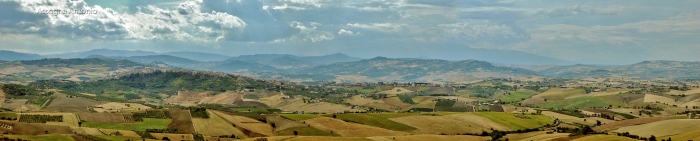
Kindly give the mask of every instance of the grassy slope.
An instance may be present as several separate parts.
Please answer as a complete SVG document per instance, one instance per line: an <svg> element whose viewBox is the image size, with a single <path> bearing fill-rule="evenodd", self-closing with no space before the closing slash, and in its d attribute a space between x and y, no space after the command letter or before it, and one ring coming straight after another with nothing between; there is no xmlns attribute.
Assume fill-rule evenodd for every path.
<svg viewBox="0 0 700 141"><path fill-rule="evenodd" d="M84 122L83 125L85 127L100 128L109 129L128 130L145 131L145 129L163 129L167 128L167 125L173 120L169 119L163 119L149 118L145 118L144 117L143 122L131 123L118 123L118 124L103 122Z"/></svg>
<svg viewBox="0 0 700 141"><path fill-rule="evenodd" d="M517 92L511 92L511 94L505 95L499 99L501 100L499 101L508 102L514 102L521 101L523 98L526 99L535 94L530 93L520 92L519 92L515 91Z"/></svg>
<svg viewBox="0 0 700 141"><path fill-rule="evenodd" d="M388 118L395 117L399 117L403 115L376 114L338 114L336 119L340 119L344 121L362 124L372 126L398 131L405 131L416 130L416 128L403 124L389 120ZM332 115L326 115L324 116L332 117Z"/></svg>
<svg viewBox="0 0 700 141"><path fill-rule="evenodd" d="M508 127L513 130L532 128L535 128L540 127L547 124L552 124L553 120L550 118L546 116L540 115L524 115L530 119L524 119L515 116L511 113L489 112L476 112L478 113L473 113L475 114L484 117L488 118L488 119L505 126Z"/></svg>

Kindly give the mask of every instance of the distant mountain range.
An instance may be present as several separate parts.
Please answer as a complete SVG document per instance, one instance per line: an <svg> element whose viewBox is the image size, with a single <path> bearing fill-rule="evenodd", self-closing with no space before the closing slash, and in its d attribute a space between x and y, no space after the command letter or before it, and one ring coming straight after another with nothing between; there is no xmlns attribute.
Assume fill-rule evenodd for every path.
<svg viewBox="0 0 700 141"><path fill-rule="evenodd" d="M391 81L447 81L470 80L492 77L537 76L571 78L603 77L618 76L630 76L644 78L673 78L677 79L690 78L700 78L700 62L658 61L646 61L629 65L618 65L610 66L577 64L573 65L544 65L540 64L530 65L494 65L484 60L472 60L452 61L436 59L404 58L396 58L378 57L367 59L353 57L340 53L321 56L299 56L287 54L266 54L244 55L233 57L215 54L182 52L160 53L141 51L130 51L101 49L82 52L59 54L43 56L9 51L0 51L0 60L10 61L19 60L32 60L57 57L66 58L80 57L85 58L106 58L118 60L127 60L155 66L184 68L198 70L205 70L235 73L245 73L266 78L278 78L303 80L330 79L341 79ZM562 61L552 60L558 63ZM309 79L303 77L314 77Z"/></svg>

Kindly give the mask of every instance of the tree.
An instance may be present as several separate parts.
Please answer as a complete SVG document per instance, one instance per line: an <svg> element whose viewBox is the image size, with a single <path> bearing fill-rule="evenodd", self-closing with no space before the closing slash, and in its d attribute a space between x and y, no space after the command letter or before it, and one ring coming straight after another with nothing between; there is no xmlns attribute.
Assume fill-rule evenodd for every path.
<svg viewBox="0 0 700 141"><path fill-rule="evenodd" d="M169 141L171 140L167 137L164 137L160 140L164 140Z"/></svg>
<svg viewBox="0 0 700 141"><path fill-rule="evenodd" d="M545 97L544 102L547 102L547 99Z"/></svg>
<svg viewBox="0 0 700 141"><path fill-rule="evenodd" d="M299 133L295 130L294 129L293 133L296 137L298 134Z"/></svg>
<svg viewBox="0 0 700 141"><path fill-rule="evenodd" d="M649 141L656 141L656 137L653 135L652 134L649 138Z"/></svg>
<svg viewBox="0 0 700 141"><path fill-rule="evenodd" d="M600 120L596 120L596 125L600 126L601 125L601 121Z"/></svg>
<svg viewBox="0 0 700 141"><path fill-rule="evenodd" d="M273 129L276 128L276 124L273 122L270 123L270 124Z"/></svg>
<svg viewBox="0 0 700 141"><path fill-rule="evenodd" d="M334 114L333 117L334 119L338 116Z"/></svg>

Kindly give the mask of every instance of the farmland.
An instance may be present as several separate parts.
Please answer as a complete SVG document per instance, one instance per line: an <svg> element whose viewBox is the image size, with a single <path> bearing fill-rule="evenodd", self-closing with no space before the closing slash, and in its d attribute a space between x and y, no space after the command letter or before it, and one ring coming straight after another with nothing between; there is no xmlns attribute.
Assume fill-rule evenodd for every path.
<svg viewBox="0 0 700 141"><path fill-rule="evenodd" d="M391 120L417 128L417 130L409 132L420 134L461 134L468 133L477 134L483 131L490 131L491 128L501 130L509 130L507 127L500 125L482 117L477 116L473 115L459 114L453 114L455 115L437 116L407 116L403 117L391 118Z"/></svg>
<svg viewBox="0 0 700 141"><path fill-rule="evenodd" d="M692 119L669 119L671 120L666 120L655 122L640 125L628 126L620 128L613 131L620 133L624 132L628 132L631 134L647 137L652 135L661 137L662 136L666 136L679 134L687 132L690 132L695 130L700 129L700 121Z"/></svg>
<svg viewBox="0 0 700 141"><path fill-rule="evenodd" d="M143 122L127 123L120 123L114 124L116 123L102 122L84 122L83 125L84 127L99 128L110 129L127 130L144 131L147 129L163 129L167 128L167 125L173 120L169 119L147 118L143 118Z"/></svg>
<svg viewBox="0 0 700 141"><path fill-rule="evenodd" d="M327 131L323 131L312 127L302 126L298 127L295 127L287 128L283 130L277 131L277 135L283 136L287 135L288 136L294 135L294 131L297 131L298 135L303 136L336 136L336 135Z"/></svg>
<svg viewBox="0 0 700 141"><path fill-rule="evenodd" d="M513 114L509 113L496 113L480 112L478 113L474 113L477 115L482 116L502 125L506 126L512 130L525 129L536 128L549 124L553 124L553 119L550 118L545 116L539 115L524 115L525 118L517 117Z"/></svg>
<svg viewBox="0 0 700 141"><path fill-rule="evenodd" d="M373 116L376 114L338 114L334 116L338 117L336 118L348 122L350 122L362 124L386 129L398 131L406 131L415 130L416 128L399 123L390 120L385 117L387 116ZM327 115L329 117L333 117L328 115Z"/></svg>
<svg viewBox="0 0 700 141"><path fill-rule="evenodd" d="M238 129L233 126L223 118L218 115L214 114L210 114L210 118L192 118L192 121L194 125L194 128L196 131L198 133L209 136L232 135L236 135L236 137L245 138L247 137L247 135Z"/></svg>
<svg viewBox="0 0 700 141"><path fill-rule="evenodd" d="M405 135L409 133L390 130L377 127L359 124L353 123L345 122L341 120L323 117L320 118L316 118L305 120L303 121L311 126L318 129L325 131L331 131L335 134L342 136L358 137L379 136L386 136Z"/></svg>
<svg viewBox="0 0 700 141"><path fill-rule="evenodd" d="M280 116L285 118L288 119L296 121L298 121L310 119L320 117L319 115L313 114L281 114Z"/></svg>

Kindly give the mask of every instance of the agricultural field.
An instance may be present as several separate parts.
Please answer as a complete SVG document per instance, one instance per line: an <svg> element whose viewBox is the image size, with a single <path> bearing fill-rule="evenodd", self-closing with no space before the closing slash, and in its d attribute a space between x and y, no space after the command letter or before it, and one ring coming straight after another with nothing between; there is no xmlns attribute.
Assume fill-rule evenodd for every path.
<svg viewBox="0 0 700 141"><path fill-rule="evenodd" d="M679 134L668 136L660 137L663 138L671 138L673 140L685 141L688 140L700 140L700 130L695 130L691 131Z"/></svg>
<svg viewBox="0 0 700 141"><path fill-rule="evenodd" d="M180 140L194 140L194 136L191 134L180 134L162 133L151 133L151 135L155 137L157 139L165 139L163 138L167 137L167 139L176 141Z"/></svg>
<svg viewBox="0 0 700 141"><path fill-rule="evenodd" d="M700 129L700 120L692 119L669 119L671 120L666 120L649 123L638 125L622 127L613 131L619 133L628 132L631 134L646 137L653 135L658 137L665 136L674 135L692 131Z"/></svg>
<svg viewBox="0 0 700 141"><path fill-rule="evenodd" d="M607 107L611 105L614 107L621 106L627 106L624 102L613 99L606 96L602 97L580 97L574 98L555 101L550 101L545 104L544 104L540 107L547 108L564 108L568 109L575 108L582 108L603 107Z"/></svg>
<svg viewBox="0 0 700 141"><path fill-rule="evenodd" d="M143 118L143 122L127 123L120 123L114 124L116 123L102 122L83 122L83 127L100 128L108 129L127 130L144 131L147 129L163 129L167 128L167 125L173 120L169 119L149 118Z"/></svg>
<svg viewBox="0 0 700 141"><path fill-rule="evenodd" d="M95 106L94 110L101 113L102 112L112 112L131 111L138 111L150 109L150 107L142 105L143 104L133 103L126 103L108 102L110 103L106 103L98 105Z"/></svg>
<svg viewBox="0 0 700 141"><path fill-rule="evenodd" d="M229 123L235 125L236 128L245 130L266 136L272 136L274 135L273 128L269 124L253 119L241 116L230 115L226 113L218 111L209 110L209 115L214 114L224 119Z"/></svg>
<svg viewBox="0 0 700 141"><path fill-rule="evenodd" d="M223 118L218 115L214 114L210 114L210 118L192 118L192 120L194 127L197 133L208 136L232 135L236 135L236 137L245 138L249 137L248 136L240 130L235 127L230 123Z"/></svg>
<svg viewBox="0 0 700 141"><path fill-rule="evenodd" d="M101 104L102 102L90 99L78 97L72 97L60 96L56 98L46 107L42 109L45 110L60 112L66 112L75 113L84 112L88 112L87 107ZM64 95L62 94L54 94L57 95Z"/></svg>
<svg viewBox="0 0 700 141"><path fill-rule="evenodd" d="M315 118L321 117L321 116L314 114L280 114L281 117L292 120L297 121L305 120Z"/></svg>
<svg viewBox="0 0 700 141"><path fill-rule="evenodd" d="M544 115L553 117L558 119L562 122L567 123L576 123L586 125L592 125L596 124L597 121L601 121L601 123L605 123L605 124L614 122L616 122L611 120L597 117L591 117L581 118L563 114L558 113L549 111L542 111L543 116Z"/></svg>
<svg viewBox="0 0 700 141"><path fill-rule="evenodd" d="M284 128L286 129L280 130L276 132L278 136L292 136L294 135L294 131L297 131L298 135L301 136L338 136L334 134L327 131L320 130L313 127L301 126L297 126L299 127Z"/></svg>
<svg viewBox="0 0 700 141"><path fill-rule="evenodd" d="M392 121L387 118L383 116L375 116L375 114L338 114L337 113L336 118L347 122L357 123L372 126L391 130L400 131L406 131L415 130L416 128L407 125ZM327 117L332 117L334 116L328 115L324 115Z"/></svg>
<svg viewBox="0 0 700 141"><path fill-rule="evenodd" d="M307 125L300 122L298 122L284 118L280 116L267 116L266 119L267 122L271 124L275 124L275 126L276 126L274 130L277 131L295 127L307 126Z"/></svg>
<svg viewBox="0 0 700 141"><path fill-rule="evenodd" d="M352 109L351 107L346 105L334 104L325 102L313 103L305 103L302 101L296 101L296 102L286 105L279 107L278 108L282 110L291 111L301 111L308 112L327 113L331 113L347 111L361 111L357 109Z"/></svg>
<svg viewBox="0 0 700 141"><path fill-rule="evenodd" d="M172 118L172 122L166 127L170 128L179 129L177 130L183 133L195 133L195 131L191 115L190 116L189 110L175 109L168 109L168 113Z"/></svg>
<svg viewBox="0 0 700 141"><path fill-rule="evenodd" d="M96 135L104 135L104 133L98 129L97 128L81 127L71 127L71 130L75 132L83 134Z"/></svg>
<svg viewBox="0 0 700 141"><path fill-rule="evenodd" d="M302 121L308 124L315 128L325 131L332 131L332 133L345 137L358 137L379 136L395 136L406 135L409 133L403 132L395 131L377 127L359 124L347 122L338 119L334 119L325 117L321 117L319 118L315 118Z"/></svg>
<svg viewBox="0 0 700 141"><path fill-rule="evenodd" d="M622 136L612 135L590 135L592 136L587 136L579 138L577 138L571 141L637 141L637 140L630 138Z"/></svg>
<svg viewBox="0 0 700 141"><path fill-rule="evenodd" d="M531 98L527 99L521 103L526 104L532 104L534 105L546 103L545 100L550 101L556 101L565 99L568 97L576 95L584 95L585 93L586 92L582 89L566 88L550 88L550 89L542 93L536 95Z"/></svg>
<svg viewBox="0 0 700 141"><path fill-rule="evenodd" d="M117 132L119 132L123 136L136 137L140 137L137 133L133 131L123 130L106 129L100 129L98 130L107 135L113 134Z"/></svg>
<svg viewBox="0 0 700 141"><path fill-rule="evenodd" d="M70 135L54 134L46 134L42 135L2 135L2 137L7 137L11 139L17 139L30 140L49 141L74 141L74 140Z"/></svg>
<svg viewBox="0 0 700 141"><path fill-rule="evenodd" d="M536 128L541 127L548 124L553 124L554 120L546 116L540 115L529 115L525 114L524 117L518 117L511 113L507 113L485 112L478 112L473 114L475 114L489 119L495 122L505 126L513 130L523 129Z"/></svg>
<svg viewBox="0 0 700 141"><path fill-rule="evenodd" d="M453 134L476 133L480 133L483 131L490 131L491 129L504 130L510 130L509 128L489 120L483 117L478 116L470 114L451 114L453 115L437 116L425 116L421 115L413 116L406 116L402 117L390 118L390 120L417 128L418 129L410 132L418 134Z"/></svg>
<svg viewBox="0 0 700 141"><path fill-rule="evenodd" d="M126 113L90 113L80 112L82 113L77 113L80 118L80 119L86 122L100 122L119 123L123 123L136 122L134 121L126 121L124 117L125 116L130 116L134 114Z"/></svg>
<svg viewBox="0 0 700 141"><path fill-rule="evenodd" d="M615 122L599 126L598 126L591 128L595 131L608 131L613 130L624 127L636 125L649 123L663 120L665 118L661 117L647 117L643 118L638 118L620 121Z"/></svg>

